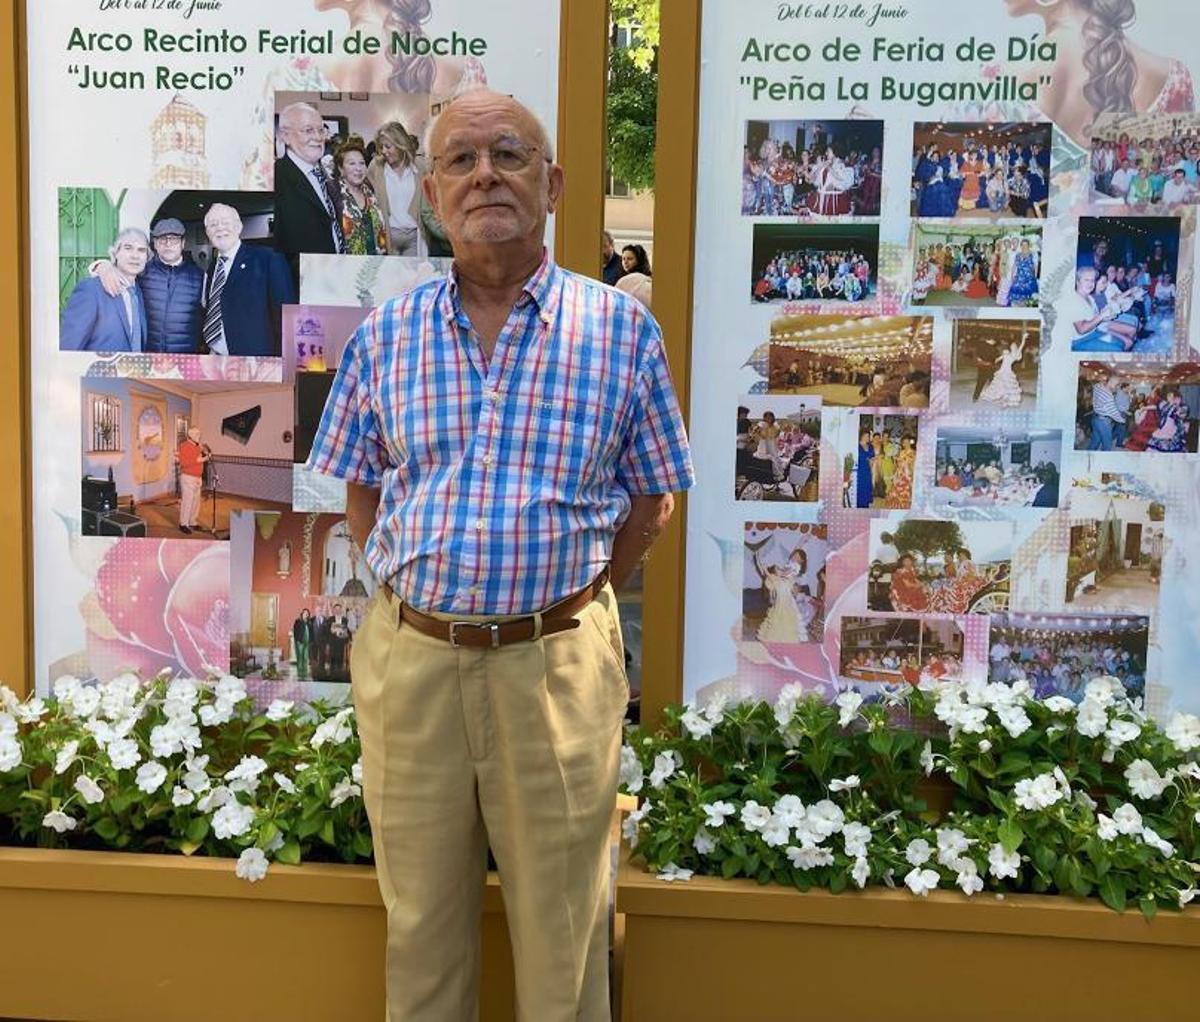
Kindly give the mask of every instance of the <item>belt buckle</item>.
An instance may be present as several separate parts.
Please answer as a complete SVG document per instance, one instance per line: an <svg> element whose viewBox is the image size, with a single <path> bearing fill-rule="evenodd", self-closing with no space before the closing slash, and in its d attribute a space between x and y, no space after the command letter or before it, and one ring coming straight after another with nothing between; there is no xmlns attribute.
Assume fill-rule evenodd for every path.
<svg viewBox="0 0 1200 1022"><path fill-rule="evenodd" d="M489 629L491 649L496 649L500 648L500 625L495 622L452 621L449 625L449 641L452 648L462 648L457 639L457 629L462 627L485 628Z"/></svg>

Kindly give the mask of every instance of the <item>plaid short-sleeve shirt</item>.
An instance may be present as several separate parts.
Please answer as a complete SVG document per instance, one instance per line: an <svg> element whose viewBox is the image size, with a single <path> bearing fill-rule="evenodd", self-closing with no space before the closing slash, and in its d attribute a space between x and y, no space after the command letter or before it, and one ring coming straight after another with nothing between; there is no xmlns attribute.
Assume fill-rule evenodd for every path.
<svg viewBox="0 0 1200 1022"><path fill-rule="evenodd" d="M460 303L455 275L422 286L377 308L347 345L307 463L310 469L382 490L378 516L365 553L375 576L390 583L402 599L420 610L470 614L520 614L540 609L586 586L610 559L614 534L628 513L632 495L683 491L695 482L689 449L658 326L638 301L596 281L565 271L546 257L527 283L499 336L492 357L486 360Z"/></svg>

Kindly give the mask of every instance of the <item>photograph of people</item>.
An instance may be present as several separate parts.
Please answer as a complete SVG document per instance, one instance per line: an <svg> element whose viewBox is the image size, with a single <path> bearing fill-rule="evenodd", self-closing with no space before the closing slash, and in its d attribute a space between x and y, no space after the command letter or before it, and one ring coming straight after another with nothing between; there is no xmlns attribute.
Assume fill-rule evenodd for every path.
<svg viewBox="0 0 1200 1022"><path fill-rule="evenodd" d="M747 121L743 161L741 213L747 216L879 216L881 205L883 122L866 120L826 121Z"/></svg>
<svg viewBox="0 0 1200 1022"><path fill-rule="evenodd" d="M1200 363L1108 363L1083 361L1079 366L1075 443L1076 450L1160 453L1197 453L1200 438Z"/></svg>
<svg viewBox="0 0 1200 1022"><path fill-rule="evenodd" d="M375 194L374 187L367 179L368 167L365 144L360 137L352 135L338 147L334 155L335 174L340 190L341 228L345 243L345 253L352 255L379 255L388 253L389 237L385 218Z"/></svg>
<svg viewBox="0 0 1200 1022"><path fill-rule="evenodd" d="M198 427L192 427L187 430L186 438L179 442L175 455L180 493L179 528L182 533L189 534L199 528L199 514L203 480L206 465L211 459L211 449L202 442L202 430Z"/></svg>
<svg viewBox="0 0 1200 1022"><path fill-rule="evenodd" d="M1057 306L1058 336L1069 341L1072 351L1099 352L1131 352L1141 355L1164 355L1174 351L1176 324L1176 293L1174 281L1179 266L1180 220L1176 217L1136 217L1106 218L1084 217L1079 220L1079 236L1073 285L1065 288Z"/></svg>
<svg viewBox="0 0 1200 1022"><path fill-rule="evenodd" d="M935 455L934 503L958 507L1025 506L1030 507L1058 507L1062 452L1061 430L987 430L981 426L940 427L937 432Z"/></svg>
<svg viewBox="0 0 1200 1022"><path fill-rule="evenodd" d="M883 508L907 509L911 506L920 416L916 414L866 414L848 413L838 425L844 439L854 432L858 439L852 450L845 450L845 441L841 442L843 473L843 507L860 509Z"/></svg>
<svg viewBox="0 0 1200 1022"><path fill-rule="evenodd" d="M953 680L963 677L964 659L964 636L961 627L952 619L927 619L892 617L859 617L843 616L841 620L839 664L839 676L850 681L914 686L925 680Z"/></svg>
<svg viewBox="0 0 1200 1022"><path fill-rule="evenodd" d="M825 558L827 544L826 525L746 523L744 536L743 607L743 638L748 641L785 644L820 642L823 637Z"/></svg>
<svg viewBox="0 0 1200 1022"><path fill-rule="evenodd" d="M1021 219L1045 218L1048 210L1052 126L1047 123L918 123L914 125L914 138L911 216L926 218Z"/></svg>
<svg viewBox="0 0 1200 1022"><path fill-rule="evenodd" d="M991 617L988 681L1010 685L1022 680L1029 683L1037 700L1061 695L1077 703L1082 702L1088 682L1101 675L1118 678L1131 699L1144 698L1149 632L1149 617L1132 615L1092 614L1078 612L1068 615L998 613Z"/></svg>
<svg viewBox="0 0 1200 1022"><path fill-rule="evenodd" d="M930 317L893 316L864 318L829 315L779 316L772 321L766 368L768 393L812 395L833 406L889 407L918 409L929 407L931 375L933 325Z"/></svg>
<svg viewBox="0 0 1200 1022"><path fill-rule="evenodd" d="M1065 600L1071 609L1154 612L1158 609L1163 555L1165 547L1165 502L1144 481L1132 475L1103 473L1095 477L1084 476L1074 479L1067 495L1070 535Z"/></svg>
<svg viewBox="0 0 1200 1022"><path fill-rule="evenodd" d="M911 300L914 305L963 307L978 306L1013 307L1036 307L1039 303L1039 284L1042 240L1040 227L979 225L967 227L942 226L921 222L914 232L913 269Z"/></svg>
<svg viewBox="0 0 1200 1022"><path fill-rule="evenodd" d="M375 192L388 233L388 254L401 256L446 255L450 250L443 244L440 251L432 251L422 237L422 223L434 232L433 236L444 243L445 236L424 199L422 185L426 170L424 159L419 154L419 139L398 121L389 121L381 126L375 136L375 153L368 169L367 176Z"/></svg>
<svg viewBox="0 0 1200 1022"><path fill-rule="evenodd" d="M326 128L320 111L309 103L293 102L282 108L278 115L278 133L286 151L275 161L274 180L275 215L274 236L276 248L286 256L295 281L299 279L299 257L301 252L324 253L345 253L347 249L342 223L341 190L330 178L323 164L326 148Z"/></svg>
<svg viewBox="0 0 1200 1022"><path fill-rule="evenodd" d="M136 281L146 268L150 246L146 233L139 228L128 227L120 231L109 250L110 266L118 288L115 294L108 293L99 278L87 275L77 282L60 313L60 350L99 352L141 352L146 348L147 324L144 300Z"/></svg>
<svg viewBox="0 0 1200 1022"><path fill-rule="evenodd" d="M821 426L821 401L811 398L754 395L741 397L737 412L734 498L738 500L792 501L811 502L818 500Z"/></svg>
<svg viewBox="0 0 1200 1022"><path fill-rule="evenodd" d="M955 319L953 325L950 371L950 408L1032 410L1037 404L1040 352L1041 320Z"/></svg>
<svg viewBox="0 0 1200 1022"><path fill-rule="evenodd" d="M1200 119L1195 114L1172 117L1107 114L1100 117L1092 130L1091 157L1092 202L1103 205L1137 205L1166 210L1200 202ZM1144 182L1149 179L1149 196Z"/></svg>
<svg viewBox="0 0 1200 1022"><path fill-rule="evenodd" d="M872 299L876 292L879 244L878 225L846 224L836 226L784 224L754 224L750 288L752 300L763 303L793 301L858 303Z"/></svg>
<svg viewBox="0 0 1200 1022"><path fill-rule="evenodd" d="M871 550L868 574L867 604L870 610L911 613L990 613L1008 608L1014 526L1009 522L928 520L880 518L870 521Z"/></svg>

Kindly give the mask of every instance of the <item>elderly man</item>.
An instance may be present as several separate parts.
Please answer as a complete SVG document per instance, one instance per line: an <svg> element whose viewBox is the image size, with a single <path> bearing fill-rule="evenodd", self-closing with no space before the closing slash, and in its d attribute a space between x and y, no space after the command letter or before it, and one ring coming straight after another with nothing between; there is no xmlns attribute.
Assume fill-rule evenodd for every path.
<svg viewBox="0 0 1200 1022"><path fill-rule="evenodd" d="M286 256L294 277L298 281L300 253L344 253L346 249L342 228L340 191L325 172L321 162L325 152L325 127L319 111L307 103L297 102L280 111L279 131L286 148L285 155L276 160L274 183L275 205L274 239L277 250Z"/></svg>
<svg viewBox="0 0 1200 1022"><path fill-rule="evenodd" d="M201 442L202 434L198 427L193 427L188 430L186 439L180 443L174 458L179 466L181 499L179 517L179 529L188 535L198 528L198 517L201 500L204 466L211 458L211 451Z"/></svg>
<svg viewBox="0 0 1200 1022"><path fill-rule="evenodd" d="M280 356L282 351L282 306L297 302L296 286L282 257L276 252L260 246L241 244L243 226L239 213L231 206L215 202L205 214L204 225L214 251L205 280L202 331L204 348L210 353L237 356Z"/></svg>
<svg viewBox="0 0 1200 1022"><path fill-rule="evenodd" d="M1080 267L1075 274L1075 287L1061 297L1056 311L1073 351L1126 351L1131 349L1136 337L1136 328L1114 319L1121 311L1116 304L1107 304L1103 310L1099 309L1094 297L1098 276L1094 267Z"/></svg>
<svg viewBox="0 0 1200 1022"><path fill-rule="evenodd" d="M60 349L99 352L139 352L145 349L147 333L145 306L136 282L145 269L149 253L149 241L145 232L137 228L124 228L108 250L118 286L114 294L107 293L98 277L90 276L78 281L62 311L60 326Z"/></svg>
<svg viewBox="0 0 1200 1022"><path fill-rule="evenodd" d="M545 224L564 188L545 130L528 110L511 98L480 89L456 97L426 134L433 170L423 186L453 245L455 265L448 279L424 285L376 310L347 344L308 465L347 480L349 525L383 587L355 640L350 665L364 759L364 789L387 920L390 1019L470 1019L476 1012L480 905L489 843L498 864L514 952L519 1018L531 1022L608 1019L607 969L608 837L628 690L614 590L638 565L672 513L672 492L691 486L694 472L659 330L643 306L609 287L558 268L543 248Z"/></svg>

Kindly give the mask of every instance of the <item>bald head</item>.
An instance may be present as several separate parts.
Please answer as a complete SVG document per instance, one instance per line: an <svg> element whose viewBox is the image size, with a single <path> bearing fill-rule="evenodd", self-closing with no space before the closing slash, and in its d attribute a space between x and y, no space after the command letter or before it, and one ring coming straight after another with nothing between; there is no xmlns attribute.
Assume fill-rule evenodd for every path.
<svg viewBox="0 0 1200 1022"><path fill-rule="evenodd" d="M435 147L444 143L447 136L459 121L470 123L472 117L481 114L499 114L508 116L519 132L518 137L529 144L538 146L543 154L553 162L555 154L548 131L536 115L513 97L484 88L466 90L457 96L434 118L429 122L424 133L422 151L429 155L437 155L441 150Z"/></svg>

